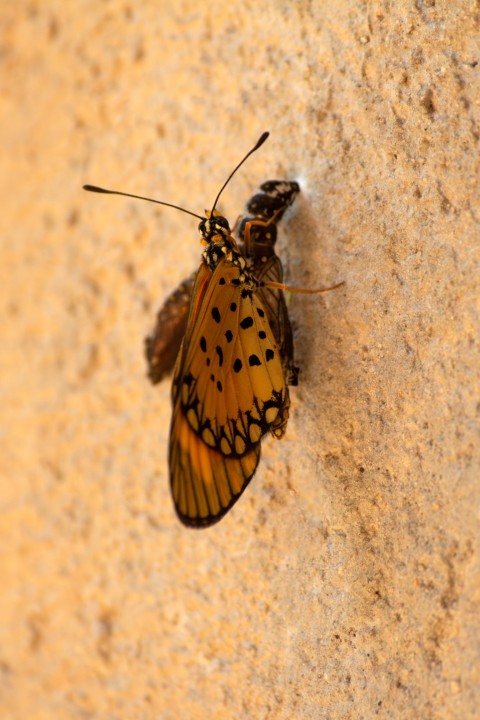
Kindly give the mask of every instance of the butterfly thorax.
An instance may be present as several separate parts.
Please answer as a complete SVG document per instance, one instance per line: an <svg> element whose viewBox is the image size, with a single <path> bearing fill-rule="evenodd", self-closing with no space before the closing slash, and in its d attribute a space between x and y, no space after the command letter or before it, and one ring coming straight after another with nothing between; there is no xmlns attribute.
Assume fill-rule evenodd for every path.
<svg viewBox="0 0 480 720"><path fill-rule="evenodd" d="M205 211L205 218L203 218L199 224L198 228L205 244L220 242L222 239L226 240L231 239L231 230L227 219L215 210L213 214L209 211Z"/></svg>
<svg viewBox="0 0 480 720"><path fill-rule="evenodd" d="M238 284L247 284L253 287L257 284L254 278L248 271L249 262L247 265L246 259L240 251L236 242L232 235L227 219L219 214L212 215L207 211L205 219L200 222L199 229L202 235L202 241L205 246L202 256L206 264L212 271L216 269L221 261L239 268L240 272L239 276L236 280Z"/></svg>

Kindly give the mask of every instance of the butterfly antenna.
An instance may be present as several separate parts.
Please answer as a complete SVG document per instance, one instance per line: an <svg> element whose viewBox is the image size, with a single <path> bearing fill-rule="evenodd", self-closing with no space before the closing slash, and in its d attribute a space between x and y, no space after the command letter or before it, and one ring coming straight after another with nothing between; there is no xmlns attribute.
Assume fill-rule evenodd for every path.
<svg viewBox="0 0 480 720"><path fill-rule="evenodd" d="M203 217L177 205L142 196L119 191L106 189L95 185L86 184L82 186L84 190L92 192L123 196L142 200L166 206L171 207L202 220L204 219Z"/></svg>
<svg viewBox="0 0 480 720"><path fill-rule="evenodd" d="M230 174L225 182L221 188L216 198L211 211L212 216L214 212L219 199L223 191L234 175L249 157L252 154L263 145L263 144L267 139L270 133L266 131L260 137L255 145L243 158Z"/></svg>

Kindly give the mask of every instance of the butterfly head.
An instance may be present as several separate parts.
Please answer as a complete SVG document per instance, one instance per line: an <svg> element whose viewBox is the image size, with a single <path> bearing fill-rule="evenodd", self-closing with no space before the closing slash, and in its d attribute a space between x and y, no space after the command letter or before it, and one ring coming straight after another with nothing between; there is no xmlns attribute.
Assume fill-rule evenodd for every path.
<svg viewBox="0 0 480 720"><path fill-rule="evenodd" d="M202 236L202 240L204 244L208 245L212 243L217 244L221 244L231 238L231 231L227 219L219 213L214 211L213 215L210 211L206 211L206 216L199 224L199 230Z"/></svg>

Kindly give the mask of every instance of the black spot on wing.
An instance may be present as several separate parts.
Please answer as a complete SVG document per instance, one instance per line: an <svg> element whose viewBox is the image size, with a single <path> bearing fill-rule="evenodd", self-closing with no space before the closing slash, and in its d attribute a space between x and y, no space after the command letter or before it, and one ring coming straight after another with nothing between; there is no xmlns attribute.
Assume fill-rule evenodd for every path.
<svg viewBox="0 0 480 720"><path fill-rule="evenodd" d="M200 339L200 347L203 352L206 352L207 346L206 339L203 335Z"/></svg>
<svg viewBox="0 0 480 720"><path fill-rule="evenodd" d="M242 362L240 358L238 358L234 361L233 366L233 370L237 373L239 373L242 368Z"/></svg>
<svg viewBox="0 0 480 720"><path fill-rule="evenodd" d="M223 351L221 347L217 345L216 348L216 352L218 356L219 360L219 366L222 367L223 363Z"/></svg>
<svg viewBox="0 0 480 720"><path fill-rule="evenodd" d="M274 352L272 349L268 348L266 351L266 360L269 361L273 359L274 357Z"/></svg>
<svg viewBox="0 0 480 720"><path fill-rule="evenodd" d="M218 307L214 306L216 307L213 307L211 312L213 320L217 323L220 323L221 318L220 313Z"/></svg>
<svg viewBox="0 0 480 720"><path fill-rule="evenodd" d="M255 366L259 366L261 365L261 361L260 360L256 354L251 354L249 357L249 364L251 367Z"/></svg>
<svg viewBox="0 0 480 720"><path fill-rule="evenodd" d="M253 318L250 316L246 316L240 323L240 327L243 329L247 329L253 326Z"/></svg>
<svg viewBox="0 0 480 720"><path fill-rule="evenodd" d="M233 334L231 330L227 330L225 333L225 336L228 343L230 343L231 342L233 338Z"/></svg>

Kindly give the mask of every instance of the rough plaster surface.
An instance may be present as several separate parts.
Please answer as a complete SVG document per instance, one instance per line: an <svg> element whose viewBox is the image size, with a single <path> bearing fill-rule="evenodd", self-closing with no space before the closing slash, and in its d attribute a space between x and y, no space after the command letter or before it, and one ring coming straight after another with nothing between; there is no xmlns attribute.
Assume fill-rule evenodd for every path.
<svg viewBox="0 0 480 720"><path fill-rule="evenodd" d="M479 116L480 5L472 0L285 2L117 2L20 0L1 7L0 121L1 125L0 227L2 267L0 513L0 716L9 720L224 718L423 718L478 718L480 705L479 456ZM233 182L221 202L226 215L234 219L260 182L273 176L300 180L304 192L284 226L280 247L289 280L308 288L345 279L346 287L323 298L294 296L291 303L301 375L285 440L266 439L260 469L241 501L216 528L196 532L181 527L172 511L166 468L169 382L154 389L146 380L141 346L160 301L199 260L196 222L175 212L132 201L83 194L81 184L92 181L202 209L210 204L226 174L265 128L273 135Z"/></svg>

